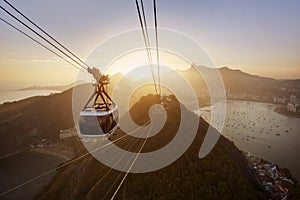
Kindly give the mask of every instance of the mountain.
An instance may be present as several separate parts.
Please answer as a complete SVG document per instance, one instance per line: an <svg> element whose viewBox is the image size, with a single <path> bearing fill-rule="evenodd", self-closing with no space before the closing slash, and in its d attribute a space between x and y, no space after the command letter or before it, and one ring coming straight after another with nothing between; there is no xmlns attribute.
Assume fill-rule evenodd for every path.
<svg viewBox="0 0 300 200"><path fill-rule="evenodd" d="M69 89L61 94L56 94L45 97L34 97L13 103L7 103L0 106L0 139L3 143L0 148L0 156L11 152L28 147L34 140L46 137L54 139L58 137L59 130L73 126L73 120L71 119L72 111L71 107L72 101L72 89ZM222 77L226 91L232 93L252 93L260 95L269 94L280 96L288 96L292 94L300 97L300 80L279 80L247 74L239 70L233 70L226 67L215 69L208 68L201 66L197 66L201 70L205 70L209 72L219 71ZM189 69L177 72L181 74L185 79L189 81L195 92L198 97L200 105L209 104L210 99L206 84L193 64ZM124 78L123 84L126 84L121 88L128 88L128 91L135 86L139 84L139 81L134 81L126 78L122 74L118 73L111 77L111 84L107 91L110 93L117 82ZM148 85L136 91L134 95L134 102L141 96L148 93L154 93L153 86ZM162 78L167 78L172 79L173 75L169 74L162 74ZM32 87L36 89L42 87ZM61 86L62 89L67 86ZM83 87L82 85L75 87ZM75 84L70 84L69 87ZM127 94L127 92L121 91Z"/></svg>
<svg viewBox="0 0 300 200"><path fill-rule="evenodd" d="M70 89L60 94L56 94L47 96L42 96L34 97L19 101L0 105L0 139L1 143L0 148L0 155L2 155L26 148L36 140L47 137L53 139L58 138L59 130L69 128L73 126L72 113L71 104L72 106L72 89Z"/></svg>
<svg viewBox="0 0 300 200"><path fill-rule="evenodd" d="M116 199L182 199L186 198L191 199L196 199L200 197L204 199L210 198L237 199L244 197L250 199L264 199L264 194L248 170L245 160L242 154L233 144L223 137L219 141L214 150L204 159L199 160L198 155L199 149L209 125L205 121L201 120L199 124L199 128L198 133L191 147L179 159L169 166L158 171L141 174L129 174L124 183ZM60 170L53 180L40 194L36 199L109 199L113 194L124 174L115 170L111 170L100 162L91 157L86 158L69 165ZM159 148L167 144L175 135L180 122L179 102L173 97L173 102L167 110L167 121L163 129L156 135L148 139L143 149L144 152L149 152ZM141 124L149 120L148 111L151 105L157 101L155 95L147 95L134 105L131 112L133 119L136 123ZM118 145L126 150L128 144L132 143L135 138L130 137ZM113 141L125 134L119 129L115 136L110 136ZM188 111L183 112L189 112L189 117L197 117L196 115ZM129 151L137 152L138 144L135 150L131 149ZM105 175L109 170L109 177Z"/></svg>
<svg viewBox="0 0 300 200"><path fill-rule="evenodd" d="M181 157L170 165L157 171L141 174L129 174L115 199L200 199L267 199L267 195L263 191L255 177L249 170L245 159L241 151L231 142L221 135L214 149L204 159L199 159L198 154L199 150L209 126L204 120L200 118L198 131L193 143ZM59 130L74 127L72 115L72 94L74 90L70 89L62 93L43 97L34 97L16 102L0 105L0 149L1 155L25 148L35 140L46 138L54 140L58 139ZM105 199L111 196L125 174L109 168L96 160L91 155L73 162L57 171L57 174L47 187L38 195L36 199L99 199L106 195ZM168 119L162 131L148 140L142 152L152 151L168 144L175 135L180 122L180 107L192 118L199 117L189 111L173 96L167 110ZM155 95L148 95L139 99L133 106L130 112L133 119L137 124L142 124L149 120L148 112L150 107L156 100ZM128 150L128 144L132 143L135 138L129 137L117 145ZM113 142L125 134L118 128L116 135L109 136ZM136 152L142 140L138 140L132 151ZM81 143L75 148L84 153L85 149ZM78 85L79 89L85 92L87 85ZM298 196L291 196L292 199L297 199Z"/></svg>
<svg viewBox="0 0 300 200"><path fill-rule="evenodd" d="M300 96L300 79L292 80L284 80L265 77L249 74L239 70L234 70L227 67L215 68L210 68L203 66L197 66L193 63L191 67L185 70L170 71L165 73L161 73L161 80L167 80L175 82L178 82L177 87L184 91L186 90L178 81L178 74L182 76L189 82L198 98L199 104L203 106L209 104L210 104L210 95L205 78L209 79L212 88L220 88L217 84L219 80L214 80L216 72L219 74L223 83L228 99L234 99L253 100L273 102L273 98L289 98L290 95ZM127 86L122 88L133 88L137 85L144 85L144 86L135 91L135 96L140 97L147 93L156 93L152 84L145 85L145 83L152 83L152 78L149 73L149 77L141 80L133 80L125 78L124 82ZM120 80L125 77L121 74L112 75L112 84L113 86ZM164 93L167 90L163 90Z"/></svg>
<svg viewBox="0 0 300 200"><path fill-rule="evenodd" d="M256 178L250 171L244 156L241 151L237 149L231 141L221 136L213 150L204 159L199 159L198 153L209 125L202 119L200 119L198 131L193 143L181 157L170 165L157 171L139 174L129 174L125 180L115 198L116 199L226 199L268 199L268 195L264 193ZM40 192L36 199L110 199L114 193L125 174L109 168L90 156L84 158L73 162L59 170L52 182ZM167 144L172 140L176 133L181 120L180 117L180 112L185 112L191 118L199 117L189 111L173 97L166 110L168 118L165 125L161 131L147 140L142 152L150 152L159 149ZM139 100L131 109L131 114L134 121L138 124L142 124L149 120L148 111L151 105L157 102L155 95L147 95ZM143 140L128 136L126 139L116 144L120 147L137 153ZM125 135L119 128L115 135L111 135L109 139L114 142L119 138ZM133 144L137 142L134 146L129 148L129 144ZM295 196L291 196L291 199L296 199ZM180 105L183 109L180 111Z"/></svg>
<svg viewBox="0 0 300 200"><path fill-rule="evenodd" d="M71 127L73 126L72 113L72 89L70 89L60 94L55 94L44 97L34 97L12 103L8 103L0 105L0 139L1 143L0 150L0 155L2 155L26 148L35 140L45 137L49 137L52 139L58 138L59 130ZM243 72L239 70L233 70L226 67L216 69L212 69L199 66L197 67L210 71L219 70L224 82L225 88L227 92L236 93L242 92L260 94L260 95L269 94L287 96L293 94L300 97L300 80L280 80L252 75ZM209 94L205 83L203 79L199 74L193 64L189 69L178 72L188 80L194 89L199 98L200 105L209 103ZM125 88L132 88L140 82L128 79L121 74L116 74L111 77L112 84L108 89L109 94L119 80L124 79ZM135 92L133 100L136 101L143 95L149 93L154 93L153 86L148 85L140 89ZM163 74L162 77L172 79L172 74ZM84 85L78 85L83 91L85 91ZM127 93L123 91L121 93Z"/></svg>
<svg viewBox="0 0 300 200"><path fill-rule="evenodd" d="M90 84L79 84L82 82L77 82L66 86L35 86L25 89L49 89L62 90L70 88L63 92L58 94L52 94L48 96L37 96L14 102L2 104L0 106L0 156L2 156L10 153L29 148L30 145L44 138L48 138L52 140L58 140L60 130L69 128L74 126L72 115L72 101L73 89L87 93L82 96L90 96L93 91ZM114 84L124 77L120 74L116 74L111 77L112 84L108 89L108 93L111 93L112 88L114 88ZM125 80L126 83L130 84L130 80Z"/></svg>
<svg viewBox="0 0 300 200"><path fill-rule="evenodd" d="M240 70L234 70L227 67L215 68L209 68L201 66L197 66L193 64L190 68L184 71L179 71L189 80L196 91L203 90L206 86L205 82L199 73L197 69L201 71L206 71L209 73L213 73L218 70L223 80L224 86L227 93L231 93L235 94L240 93L249 93L262 96L264 95L268 95L280 97L288 97L293 94L299 97L300 93L300 79L292 80L283 80L270 78L266 77L262 77L257 75L252 75L244 72Z"/></svg>
<svg viewBox="0 0 300 200"><path fill-rule="evenodd" d="M72 116L72 102L73 88L72 88L64 92L56 94L52 94L47 96L37 96L14 102L2 104L0 106L0 156L20 150L27 149L32 144L45 138L53 140L57 140L59 137L60 130L74 127L74 122ZM89 84L84 84L76 86L78 90L90 92L90 86ZM89 93L85 95L87 96L91 95Z"/></svg>
<svg viewBox="0 0 300 200"><path fill-rule="evenodd" d="M241 92L254 90L258 91L263 90L265 90L262 92L266 92L265 89L267 88L271 89L272 88L276 85L276 81L275 79L262 77L245 73L239 70L234 70L227 68L229 67L224 67L219 69L220 72L222 76L224 83L225 83L225 87L232 91Z"/></svg>

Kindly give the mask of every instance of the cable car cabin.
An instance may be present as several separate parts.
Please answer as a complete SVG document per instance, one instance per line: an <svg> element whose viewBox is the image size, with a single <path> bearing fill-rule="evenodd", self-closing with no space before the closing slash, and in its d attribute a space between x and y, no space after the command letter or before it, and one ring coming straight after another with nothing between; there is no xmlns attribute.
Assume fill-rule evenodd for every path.
<svg viewBox="0 0 300 200"><path fill-rule="evenodd" d="M101 76L100 80L95 86L95 90L94 92L80 113L79 123L79 127L81 135L85 136L90 137L104 136L112 133L116 130L119 120L119 115L117 106L112 100L107 93L103 85L109 84L108 76ZM92 104L90 106L92 100L94 100Z"/></svg>
<svg viewBox="0 0 300 200"><path fill-rule="evenodd" d="M111 133L114 132L117 127L118 121L119 121L118 110L117 106L115 104L111 104L109 110L107 110L105 105L98 105L94 107L91 107L83 109L80 113L79 126L81 134L85 136L95 137L98 136L103 136Z"/></svg>

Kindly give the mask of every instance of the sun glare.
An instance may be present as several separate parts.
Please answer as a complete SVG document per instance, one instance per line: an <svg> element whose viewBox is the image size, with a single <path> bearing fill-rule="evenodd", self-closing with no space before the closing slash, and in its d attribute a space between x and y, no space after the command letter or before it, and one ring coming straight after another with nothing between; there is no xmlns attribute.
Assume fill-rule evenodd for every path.
<svg viewBox="0 0 300 200"><path fill-rule="evenodd" d="M151 66L156 75L158 71L158 68L156 56L156 51L151 49L152 61L152 65L149 64L150 62L147 55L147 51L145 49L141 49L127 53L119 57L112 61L106 69L105 73L112 75L118 73L120 73L129 78L139 79L144 78L151 76ZM159 61L160 61L159 65L165 68L161 69L160 73L165 73L168 71L165 67L167 67L170 70L182 70L186 69L190 67L190 63L189 63L183 58L173 53L168 51L160 50L159 53ZM135 72L133 77L132 74L128 73L142 66L149 66L149 71L143 71L137 74Z"/></svg>

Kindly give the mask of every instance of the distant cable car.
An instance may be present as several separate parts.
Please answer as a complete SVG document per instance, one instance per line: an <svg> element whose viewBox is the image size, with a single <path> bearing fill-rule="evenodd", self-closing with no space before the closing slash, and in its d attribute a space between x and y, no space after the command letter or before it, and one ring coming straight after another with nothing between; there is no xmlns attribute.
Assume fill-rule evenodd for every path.
<svg viewBox="0 0 300 200"><path fill-rule="evenodd" d="M91 137L104 136L113 133L116 129L118 125L119 120L119 116L118 109L117 105L115 104L107 93L104 86L109 84L109 80L108 76L102 75L99 73L100 76L95 76L95 72L92 72L95 78L99 82L95 86L95 90L94 92L80 113L79 124L80 133L84 136ZM91 104L92 100L94 102Z"/></svg>

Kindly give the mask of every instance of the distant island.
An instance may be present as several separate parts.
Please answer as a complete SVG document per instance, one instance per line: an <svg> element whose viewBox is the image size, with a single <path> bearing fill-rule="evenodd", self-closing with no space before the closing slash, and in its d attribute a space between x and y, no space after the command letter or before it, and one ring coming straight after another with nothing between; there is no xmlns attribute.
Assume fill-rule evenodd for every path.
<svg viewBox="0 0 300 200"><path fill-rule="evenodd" d="M15 90L13 91L20 91L37 90L52 90L65 91L71 88L73 88L73 87L83 83L83 81L76 81L76 82L66 85L54 85L42 86L36 85L28 87Z"/></svg>

